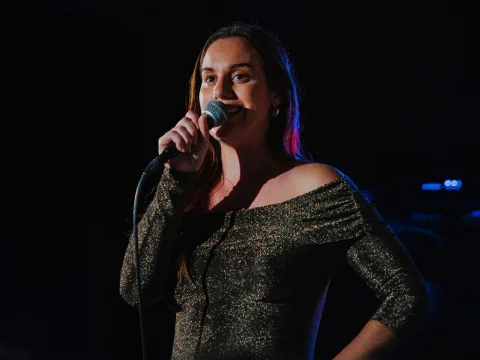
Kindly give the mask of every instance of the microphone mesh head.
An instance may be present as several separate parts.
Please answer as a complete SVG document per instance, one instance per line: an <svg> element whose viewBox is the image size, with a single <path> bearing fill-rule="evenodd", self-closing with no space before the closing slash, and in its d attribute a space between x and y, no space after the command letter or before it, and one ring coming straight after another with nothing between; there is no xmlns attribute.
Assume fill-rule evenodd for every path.
<svg viewBox="0 0 480 360"><path fill-rule="evenodd" d="M228 107L223 102L216 100L212 100L206 104L202 112L207 114L208 127L210 128L222 125L227 121L228 115Z"/></svg>

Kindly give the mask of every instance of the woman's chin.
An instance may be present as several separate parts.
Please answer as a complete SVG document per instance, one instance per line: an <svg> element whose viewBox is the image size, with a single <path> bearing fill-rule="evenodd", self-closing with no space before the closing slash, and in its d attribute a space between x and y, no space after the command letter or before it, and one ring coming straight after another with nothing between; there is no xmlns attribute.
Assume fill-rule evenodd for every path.
<svg viewBox="0 0 480 360"><path fill-rule="evenodd" d="M233 130L231 126L222 125L222 126L215 127L211 129L210 130L210 135L218 141L221 141L226 140Z"/></svg>

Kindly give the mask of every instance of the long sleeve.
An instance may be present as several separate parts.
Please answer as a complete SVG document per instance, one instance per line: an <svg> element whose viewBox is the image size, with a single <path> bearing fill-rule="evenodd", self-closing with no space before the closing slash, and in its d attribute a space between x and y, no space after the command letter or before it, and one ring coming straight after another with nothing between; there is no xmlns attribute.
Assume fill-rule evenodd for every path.
<svg viewBox="0 0 480 360"><path fill-rule="evenodd" d="M157 186L153 199L148 205L138 225L137 231L138 239L138 246L141 280L141 298L143 307L151 305L161 300L168 301L171 296L166 293L170 282L175 273L175 242L177 238L183 212L190 194L194 187L197 173L174 172L166 167ZM135 249L134 234L132 231L125 254L120 274L120 294L127 303L133 306L138 306L138 301L135 272Z"/></svg>
<svg viewBox="0 0 480 360"><path fill-rule="evenodd" d="M414 335L423 328L428 320L428 295L422 278L417 268L395 234L391 229L387 222L382 219L375 206L366 199L359 191L355 196L363 222L364 233L361 238L356 240L347 250L347 259L350 265L360 276L372 290L380 301L380 305L371 318L382 323L392 330L401 339Z"/></svg>

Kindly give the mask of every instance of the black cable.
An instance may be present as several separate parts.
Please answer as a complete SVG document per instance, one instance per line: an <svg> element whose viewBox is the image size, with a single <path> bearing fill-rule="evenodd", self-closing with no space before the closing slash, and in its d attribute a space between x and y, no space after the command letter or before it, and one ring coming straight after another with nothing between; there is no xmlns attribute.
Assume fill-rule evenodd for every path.
<svg viewBox="0 0 480 360"><path fill-rule="evenodd" d="M137 293L137 302L139 314L140 326L140 333L142 349L142 359L146 360L146 343L144 327L143 318L143 314L141 296L141 285L140 266L138 248L138 241L137 218L137 205L141 186L145 178L145 174L142 174L136 190L134 203L133 210L133 229L134 233L135 255L135 270Z"/></svg>
<svg viewBox="0 0 480 360"><path fill-rule="evenodd" d="M142 302L141 295L141 285L140 262L139 257L138 234L137 219L139 199L140 199L139 193L140 194L146 177L158 172L162 169L166 161L177 154L178 150L175 148L167 148L162 154L156 157L151 161L143 172L136 189L133 208L133 227L135 251L135 271L137 294L137 302L139 314L140 332L142 351L142 359L146 360L147 353L146 348L146 342Z"/></svg>

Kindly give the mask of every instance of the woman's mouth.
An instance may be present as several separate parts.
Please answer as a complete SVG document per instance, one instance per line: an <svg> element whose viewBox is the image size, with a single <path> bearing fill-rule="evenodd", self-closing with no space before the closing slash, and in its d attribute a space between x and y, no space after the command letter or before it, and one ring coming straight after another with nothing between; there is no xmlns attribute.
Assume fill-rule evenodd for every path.
<svg viewBox="0 0 480 360"><path fill-rule="evenodd" d="M244 107L229 107L228 110L228 116L229 118L239 113L243 108Z"/></svg>

